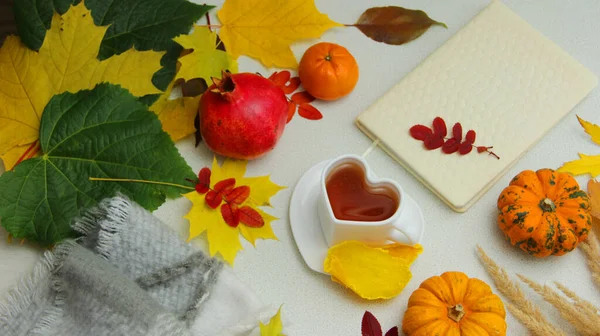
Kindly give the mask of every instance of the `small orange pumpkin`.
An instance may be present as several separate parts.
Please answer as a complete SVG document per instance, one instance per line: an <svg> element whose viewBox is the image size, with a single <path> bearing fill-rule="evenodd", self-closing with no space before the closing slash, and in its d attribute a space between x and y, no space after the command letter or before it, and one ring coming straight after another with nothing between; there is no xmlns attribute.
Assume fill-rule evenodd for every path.
<svg viewBox="0 0 600 336"><path fill-rule="evenodd" d="M586 192L581 190L576 180L569 173L562 173L549 169L541 169L536 172L529 170L523 171L513 178L508 187L503 190L498 199L497 206L499 211L498 224L512 245L516 246L530 254L540 258L552 255L560 256L573 250L578 244L586 239L591 226L590 204Z"/></svg>
<svg viewBox="0 0 600 336"><path fill-rule="evenodd" d="M438 335L443 336L447 335L460 336L506 336L506 315L504 305L500 298L493 293L489 285L476 278L470 278L462 272L446 272L439 276L434 276L424 281L417 290L413 292L408 301L408 308L403 318L402 329L406 336L427 336Z"/></svg>

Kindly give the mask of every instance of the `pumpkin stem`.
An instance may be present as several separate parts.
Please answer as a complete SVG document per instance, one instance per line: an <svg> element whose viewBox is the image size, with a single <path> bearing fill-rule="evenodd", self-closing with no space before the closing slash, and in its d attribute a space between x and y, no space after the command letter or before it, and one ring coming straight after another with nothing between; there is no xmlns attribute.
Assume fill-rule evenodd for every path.
<svg viewBox="0 0 600 336"><path fill-rule="evenodd" d="M539 207L545 212L552 212L554 211L556 207L554 203L551 199L547 198L545 198L540 202Z"/></svg>
<svg viewBox="0 0 600 336"><path fill-rule="evenodd" d="M462 305L463 304L458 304L456 305L448 308L448 318L449 318L458 323L464 316L466 314Z"/></svg>

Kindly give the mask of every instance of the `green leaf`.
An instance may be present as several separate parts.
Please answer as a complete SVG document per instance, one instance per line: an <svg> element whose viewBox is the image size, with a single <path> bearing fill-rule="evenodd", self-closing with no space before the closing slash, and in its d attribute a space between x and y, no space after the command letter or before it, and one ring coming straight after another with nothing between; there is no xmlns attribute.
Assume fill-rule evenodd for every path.
<svg viewBox="0 0 600 336"><path fill-rule="evenodd" d="M11 172L5 172L0 178L0 223L16 238L24 238L45 245L50 245L73 235L70 226L73 219L79 216L84 209L93 205L104 198L112 196L119 190L147 209L154 210L164 202L166 197L172 198L179 197L186 189L161 185L127 182L110 182L90 181L89 177L136 179L175 183L193 188L193 183L186 181L186 177L195 181L196 176L178 152L168 134L162 131L160 120L126 90L114 85L100 84L94 89L54 96L46 107L41 119L40 142L44 156L22 162Z"/></svg>
<svg viewBox="0 0 600 336"><path fill-rule="evenodd" d="M172 44L172 38L180 34L188 34L193 24L214 6L194 4L185 0L86 0L86 6L91 10L96 24L101 26L110 25L104 38L99 54L99 59L104 59L127 50L133 46L138 50L167 50Z"/></svg>
<svg viewBox="0 0 600 336"><path fill-rule="evenodd" d="M85 6L91 10L95 25L110 25L103 41L99 55L101 60L122 52L134 47L138 50L151 50L160 51L167 50L171 44L171 39L180 34L188 33L192 25L214 6L193 4L186 0L85 0ZM55 11L63 15L69 8L71 4L77 4L81 0L17 0L14 5L14 11L21 39L30 49L37 50L41 47L46 32L50 27L52 16Z"/></svg>
<svg viewBox="0 0 600 336"><path fill-rule="evenodd" d="M81 0L16 0L13 9L18 28L19 34L21 39L26 46L33 50L38 50L42 45L46 32L50 27L53 14L55 12L63 14L69 9L71 4L78 4Z"/></svg>
<svg viewBox="0 0 600 336"><path fill-rule="evenodd" d="M168 87L170 83L173 79L176 73L176 68L177 62L183 48L178 44L174 42L167 48L164 56L162 57L161 62L162 67L159 71L155 73L152 79L153 84L160 90L165 91Z"/></svg>
<svg viewBox="0 0 600 336"><path fill-rule="evenodd" d="M166 91L169 85L173 79L176 73L176 69L177 61L181 52L183 49L179 44L173 43L167 50L166 54L161 59L161 64L162 68L153 75L152 80L153 85L162 91ZM160 94L151 94L138 99L146 106L151 106L160 96Z"/></svg>

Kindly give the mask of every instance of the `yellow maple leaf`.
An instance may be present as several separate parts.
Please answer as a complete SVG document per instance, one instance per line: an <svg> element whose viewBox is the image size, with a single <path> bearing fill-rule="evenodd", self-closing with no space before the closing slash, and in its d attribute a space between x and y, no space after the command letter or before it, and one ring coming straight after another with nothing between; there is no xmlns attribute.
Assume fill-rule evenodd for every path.
<svg viewBox="0 0 600 336"><path fill-rule="evenodd" d="M559 172L567 172L576 175L589 174L593 177L600 175L600 155L596 155L592 156L580 153L579 154L580 159L568 162L558 169ZM588 122L577 116L578 119L585 132L591 136L594 142L600 144L600 126Z"/></svg>
<svg viewBox="0 0 600 336"><path fill-rule="evenodd" d="M214 256L218 253L226 261L232 265L237 254L242 248L239 235L241 235L254 245L257 239L278 239L272 231L271 222L278 219L257 207L262 206L271 206L270 198L285 188L272 182L269 176L245 177L247 161L226 159L221 167L215 157L212 166L211 180L213 185L218 182L230 178L235 178L237 186L248 186L250 190L249 198L240 205L254 207L261 215L265 223L263 227L255 228L240 225L235 228L227 225L218 209L213 209L206 204L205 196L194 191L184 195L193 203L190 211L184 218L189 219L190 225L188 241L206 232L210 255Z"/></svg>
<svg viewBox="0 0 600 336"><path fill-rule="evenodd" d="M195 26L194 32L189 35L180 35L173 39L185 49L193 49L193 51L179 58L178 70L176 78L181 78L186 81L201 77L210 84L211 77L221 77L221 70L228 70L233 73L238 72L238 66L236 61L232 59L230 55L223 51L216 49L216 34L205 27ZM170 98L175 81L173 81L167 89L149 109L159 116L164 130L170 135L173 141L177 141L194 132L194 120L198 112L201 95L194 97L182 97L175 99Z"/></svg>
<svg viewBox="0 0 600 336"><path fill-rule="evenodd" d="M283 325L281 319L281 306L276 314L272 317L267 325L264 325L261 321L259 326L260 328L260 336L286 336L282 333L283 329Z"/></svg>
<svg viewBox="0 0 600 336"><path fill-rule="evenodd" d="M580 153L579 154L580 159L568 162L558 169L557 171L562 172L568 172L574 175L591 174L592 178L600 175L600 155L590 156Z"/></svg>
<svg viewBox="0 0 600 336"><path fill-rule="evenodd" d="M179 58L180 68L177 74L177 78L181 78L187 81L196 78L203 78L207 83L211 83L211 78L216 77L220 78L222 70L228 70L233 73L238 72L238 64L227 52L216 49L216 44L217 34L211 31L206 27L195 26L193 32L189 35L180 35L173 39L185 49L193 49L193 52Z"/></svg>
<svg viewBox="0 0 600 336"><path fill-rule="evenodd" d="M18 37L8 35L0 51L0 155L3 156L16 146L23 146L22 151L39 138L39 124L43 109L54 93L47 75L44 69L44 64L38 54L24 46ZM5 163L5 169L10 170L12 166ZM20 157L20 153L13 153L12 157Z"/></svg>
<svg viewBox="0 0 600 336"><path fill-rule="evenodd" d="M46 63L46 68L55 92L74 92L85 89L92 89L97 83L108 82L121 85L136 96L161 93L151 82L152 75L160 69L160 60L165 52L146 51L142 52L131 49L100 62L97 58L99 48L108 26L95 26L89 10L84 6L83 2L73 7L62 16L55 12L50 29L47 33L39 53L52 61Z"/></svg>
<svg viewBox="0 0 600 336"><path fill-rule="evenodd" d="M39 156L40 145L38 140L34 142L26 145L14 147L3 155L1 156L3 163L5 167L14 167L18 162L23 161L27 159Z"/></svg>
<svg viewBox="0 0 600 336"><path fill-rule="evenodd" d="M102 61L98 60L96 56L107 27L95 26L89 10L82 3L72 7L63 15L54 14L50 29L47 33L39 52L31 51L21 43L18 37L9 36L0 50L0 156L3 160L7 170L13 169L15 158L21 157L30 145L38 139L40 119L44 108L52 96L66 91L73 92L94 87L97 83L108 82L121 85L137 96L162 92L151 83L152 75L161 68L160 60L164 52L130 50Z"/></svg>
<svg viewBox="0 0 600 336"><path fill-rule="evenodd" d="M600 126L597 125L589 122L577 116L579 122L582 127L584 128L585 132L591 136L593 141L598 144L600 145Z"/></svg>
<svg viewBox="0 0 600 336"><path fill-rule="evenodd" d="M229 53L236 59L243 54L258 59L267 67L296 68L298 64L295 57L290 48L290 44L299 39L318 38L328 29L342 25L333 21L326 15L319 12L316 7L313 0L227 0L217 14L222 25L219 34Z"/></svg>
<svg viewBox="0 0 600 336"><path fill-rule="evenodd" d="M162 124L163 130L169 134L173 141L177 141L195 132L194 121L198 111L201 95L194 97L182 97L175 99L170 99L171 93L173 88L174 80L167 89L149 109L157 115Z"/></svg>

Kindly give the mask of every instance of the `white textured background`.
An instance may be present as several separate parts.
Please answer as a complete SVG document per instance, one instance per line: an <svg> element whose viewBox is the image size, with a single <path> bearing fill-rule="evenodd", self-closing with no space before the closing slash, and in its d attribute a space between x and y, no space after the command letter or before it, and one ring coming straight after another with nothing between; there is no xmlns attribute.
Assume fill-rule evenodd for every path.
<svg viewBox="0 0 600 336"><path fill-rule="evenodd" d="M354 28L336 28L324 34L320 40L338 43L348 48L358 61L361 73L358 85L351 95L336 102L314 104L326 115L322 121L308 121L297 116L288 126L277 148L265 158L249 163L248 175L271 174L275 183L290 186L273 199L273 214L282 218L272 224L280 241L259 241L255 250L249 243L243 242L245 250L238 255L234 270L266 303L278 306L282 303L286 334L294 336L359 335L362 313L368 309L378 317L386 330L400 323L410 294L423 280L446 271L461 271L492 283L477 259L475 245L481 244L494 259L512 274L520 273L542 283L560 282L600 306L600 294L592 283L582 253L578 250L559 258L534 259L508 244L497 227L495 203L498 195L513 176L524 169L557 168L564 162L576 159L578 151L589 154L600 154L600 148L592 143L577 123L575 113L595 123L600 123L600 91L599 87L527 154L476 204L465 214L454 213L409 174L378 148L367 158L378 176L396 179L422 207L426 220L426 235L423 242L425 250L412 268L413 278L402 294L390 301L366 303L325 276L312 272L304 263L293 241L287 215L287 208L293 187L306 169L323 160L347 153L361 154L371 143L354 125L354 118L397 82L487 5L487 0L382 0L370 1L316 0L318 8L337 22L353 23L365 9L376 6L395 5L425 10L432 18L447 23L449 30L435 27L418 40L403 46L390 46L372 41ZM558 0L505 0L507 5L595 73L600 75L600 2L593 0L566 1ZM0 293L4 292L31 269L40 252L29 246L6 246L6 232L0 229ZM183 198L165 203L155 214L186 237L188 222L181 217L191 208L189 202ZM177 145L194 170L211 164L212 155L202 145L195 149L192 136ZM529 291L530 296L557 323L573 333L550 306ZM240 71L271 73L252 60L242 57L240 61ZM508 314L508 335L526 335L525 329ZM293 49L298 59L316 40L294 44ZM577 178L581 185L587 183L588 177ZM209 1L219 7L223 1ZM202 238L195 242L203 246Z"/></svg>

